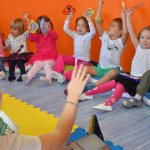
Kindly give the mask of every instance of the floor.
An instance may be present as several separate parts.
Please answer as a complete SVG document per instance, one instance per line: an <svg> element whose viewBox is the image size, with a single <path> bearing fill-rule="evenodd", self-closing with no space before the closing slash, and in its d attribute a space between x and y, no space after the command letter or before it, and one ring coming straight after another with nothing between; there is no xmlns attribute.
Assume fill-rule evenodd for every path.
<svg viewBox="0 0 150 150"><path fill-rule="evenodd" d="M82 128L87 129L89 119L91 114L96 114L102 131L104 135L105 140L110 140L116 145L120 145L124 147L124 150L150 150L150 107L144 104L141 108L137 108L127 109L121 105L122 99L115 105L112 112L108 112L96 110L91 107L97 105L107 99L112 92L107 93L95 96L94 100L89 100L83 101L79 103L78 111L75 123ZM63 107L65 102L66 97L63 92L63 91L67 84L60 84L54 81L52 86L44 85L39 79L40 75L36 75L38 76L32 81L30 85L24 85L23 83L19 83L15 81L11 82L5 81L0 80L0 87L4 92L8 93L13 96L34 105L34 106L53 114L56 116L60 116Z"/></svg>

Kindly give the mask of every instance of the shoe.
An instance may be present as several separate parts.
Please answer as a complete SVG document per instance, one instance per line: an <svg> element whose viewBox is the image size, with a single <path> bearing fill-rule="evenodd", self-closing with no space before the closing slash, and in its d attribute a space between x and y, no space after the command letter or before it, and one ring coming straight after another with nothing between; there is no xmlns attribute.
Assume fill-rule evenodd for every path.
<svg viewBox="0 0 150 150"><path fill-rule="evenodd" d="M91 90L97 86L93 83L91 82L88 82L84 89L84 92Z"/></svg>
<svg viewBox="0 0 150 150"><path fill-rule="evenodd" d="M104 104L106 103L102 103L102 104L95 106L93 106L93 108L101 110L110 111L112 111L112 106L106 105Z"/></svg>
<svg viewBox="0 0 150 150"><path fill-rule="evenodd" d="M79 100L81 101L86 100L93 99L94 96L92 95L87 95L84 93L80 96Z"/></svg>
<svg viewBox="0 0 150 150"><path fill-rule="evenodd" d="M143 105L142 104L141 100L138 100L134 98L133 98L126 100L122 102L122 106L123 105L126 107L130 108L135 106L139 107Z"/></svg>
<svg viewBox="0 0 150 150"><path fill-rule="evenodd" d="M16 79L16 77L12 76L14 77L10 77L9 75L8 79L10 82Z"/></svg>
<svg viewBox="0 0 150 150"><path fill-rule="evenodd" d="M57 82L62 83L66 81L65 77L60 73L59 73L55 71L51 71L51 78L52 78L57 80Z"/></svg>
<svg viewBox="0 0 150 150"><path fill-rule="evenodd" d="M51 85L52 83L51 78L42 77L42 75L39 79L47 84Z"/></svg>
<svg viewBox="0 0 150 150"><path fill-rule="evenodd" d="M0 79L3 80L4 80L6 76L4 71L0 71Z"/></svg>

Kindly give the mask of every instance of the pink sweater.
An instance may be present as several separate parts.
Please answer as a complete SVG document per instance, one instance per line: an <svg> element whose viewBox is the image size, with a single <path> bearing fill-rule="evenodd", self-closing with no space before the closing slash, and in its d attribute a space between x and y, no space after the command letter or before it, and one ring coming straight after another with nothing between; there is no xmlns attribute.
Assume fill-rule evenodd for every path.
<svg viewBox="0 0 150 150"><path fill-rule="evenodd" d="M58 37L56 32L52 30L50 30L48 34L49 35L44 36L43 34L36 34L38 33L34 34L30 33L28 37L29 40L35 42L36 42L36 49L37 47L36 53L32 56L30 61L32 62L30 63L34 63L34 62L39 60L40 61L48 60L52 59L55 60L57 56L56 41L57 37Z"/></svg>

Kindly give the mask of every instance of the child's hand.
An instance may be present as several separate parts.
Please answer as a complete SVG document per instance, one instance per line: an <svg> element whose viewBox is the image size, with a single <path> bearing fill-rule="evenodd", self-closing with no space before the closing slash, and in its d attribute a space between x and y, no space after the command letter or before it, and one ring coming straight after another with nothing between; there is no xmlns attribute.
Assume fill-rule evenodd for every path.
<svg viewBox="0 0 150 150"><path fill-rule="evenodd" d="M80 69L77 69L77 66L75 66L73 72L71 80L69 84L68 85L68 96L72 98L74 100L78 101L78 100L80 96L83 91L84 88L86 84L89 79L90 75L87 75L85 78L87 68L82 65L78 68Z"/></svg>
<svg viewBox="0 0 150 150"><path fill-rule="evenodd" d="M67 16L67 20L71 20L72 16L73 16L73 12L70 12Z"/></svg>
<svg viewBox="0 0 150 150"><path fill-rule="evenodd" d="M23 18L28 22L29 22L29 14L30 13L26 12L23 14Z"/></svg>
<svg viewBox="0 0 150 150"><path fill-rule="evenodd" d="M91 22L91 18L90 11L88 14L87 12L85 16L88 22Z"/></svg>
<svg viewBox="0 0 150 150"><path fill-rule="evenodd" d="M132 15L133 11L133 9L128 9L126 12L126 16L129 17Z"/></svg>

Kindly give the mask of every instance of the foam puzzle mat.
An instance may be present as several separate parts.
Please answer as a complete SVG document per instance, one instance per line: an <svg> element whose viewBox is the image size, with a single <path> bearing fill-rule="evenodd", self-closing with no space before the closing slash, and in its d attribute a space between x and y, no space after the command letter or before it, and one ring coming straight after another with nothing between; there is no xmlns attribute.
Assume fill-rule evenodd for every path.
<svg viewBox="0 0 150 150"><path fill-rule="evenodd" d="M58 118L51 114L49 114L45 111L42 111L38 108L36 108L32 105L27 104L27 103L13 97L8 94L3 94L2 101L2 109L17 126L19 130L20 133L26 135L31 135L35 136L36 135L40 135L51 132L55 129L58 119ZM76 131L75 130L77 127L75 124L72 130L72 133Z"/></svg>

